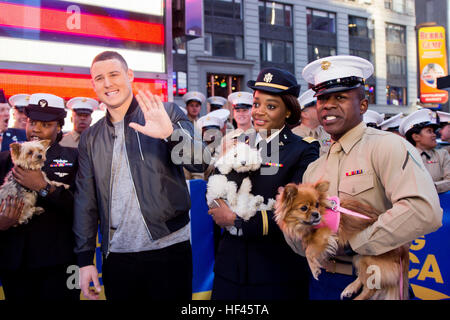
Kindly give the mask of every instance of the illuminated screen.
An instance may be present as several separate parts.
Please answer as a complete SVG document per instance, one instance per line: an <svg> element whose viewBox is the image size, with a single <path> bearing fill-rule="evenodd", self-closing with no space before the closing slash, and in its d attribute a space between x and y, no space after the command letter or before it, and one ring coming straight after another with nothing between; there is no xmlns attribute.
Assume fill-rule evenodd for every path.
<svg viewBox="0 0 450 320"><path fill-rule="evenodd" d="M8 48L8 50L0 50L0 61L76 67L90 67L93 58L99 53L106 50L113 50L122 54L127 61L130 68L136 71L159 73L165 73L164 39L165 35L164 25L163 0L144 1L140 0L92 1L56 1L52 0L30 1L0 1L0 43L2 48Z"/></svg>

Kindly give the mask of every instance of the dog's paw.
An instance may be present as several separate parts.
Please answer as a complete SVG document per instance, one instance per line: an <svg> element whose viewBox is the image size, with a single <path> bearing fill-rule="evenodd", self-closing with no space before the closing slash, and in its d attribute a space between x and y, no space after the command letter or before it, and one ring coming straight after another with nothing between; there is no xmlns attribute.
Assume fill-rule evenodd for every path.
<svg viewBox="0 0 450 320"><path fill-rule="evenodd" d="M359 291L362 286L362 283L359 277L358 277L343 290L340 296L341 300L342 300L345 298L349 298L351 297Z"/></svg>
<svg viewBox="0 0 450 320"><path fill-rule="evenodd" d="M321 266L319 262L318 262L316 258L307 258L308 264L310 268L312 275L316 281L317 279L318 281L319 276L321 273Z"/></svg>
<svg viewBox="0 0 450 320"><path fill-rule="evenodd" d="M39 215L45 212L44 208L40 207L35 207L33 214L35 215Z"/></svg>
<svg viewBox="0 0 450 320"><path fill-rule="evenodd" d="M340 300L344 300L344 298L350 298L353 294L353 292L349 290L347 289L348 288L344 289L340 295Z"/></svg>

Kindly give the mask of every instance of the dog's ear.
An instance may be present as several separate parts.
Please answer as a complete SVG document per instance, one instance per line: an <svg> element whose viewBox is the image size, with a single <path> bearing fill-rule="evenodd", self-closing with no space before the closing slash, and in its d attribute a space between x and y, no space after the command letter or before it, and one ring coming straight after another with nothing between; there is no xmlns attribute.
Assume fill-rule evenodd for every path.
<svg viewBox="0 0 450 320"><path fill-rule="evenodd" d="M321 193L326 193L328 191L330 183L327 181L318 181L314 186L317 191Z"/></svg>
<svg viewBox="0 0 450 320"><path fill-rule="evenodd" d="M17 159L19 158L21 150L21 144L17 142L14 142L10 144L11 159L12 157L13 162Z"/></svg>
<svg viewBox="0 0 450 320"><path fill-rule="evenodd" d="M39 141L44 148L47 149L50 147L51 141L52 140L47 139L45 140L41 140Z"/></svg>
<svg viewBox="0 0 450 320"><path fill-rule="evenodd" d="M292 183L286 185L283 191L282 196L283 201L285 201L287 205L291 205L298 193L298 189L296 184Z"/></svg>

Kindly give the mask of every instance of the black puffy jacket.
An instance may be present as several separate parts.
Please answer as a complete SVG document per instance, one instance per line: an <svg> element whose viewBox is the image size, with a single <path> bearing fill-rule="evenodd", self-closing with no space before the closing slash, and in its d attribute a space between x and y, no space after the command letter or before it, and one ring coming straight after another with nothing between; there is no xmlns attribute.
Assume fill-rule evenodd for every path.
<svg viewBox="0 0 450 320"><path fill-rule="evenodd" d="M158 139L149 137L129 127L130 121L145 125L145 118L134 96L124 119L125 141L128 161L139 205L148 231L153 240L161 238L185 226L189 221L190 198L183 171L182 166L193 172L203 172L206 168L209 154L202 142L194 139L194 129L192 124L178 106L173 103L164 103L165 108L174 125L174 134L167 139ZM73 229L76 241L75 251L80 267L92 264L95 250L98 221L100 221L100 230L102 238L102 254L107 254L109 247L111 184L111 169L114 141L114 127L107 115L91 127L82 133L78 147L79 153L79 169L77 174L74 213L74 222ZM180 154L182 155L182 164L175 164ZM186 146L184 153L180 152L180 146ZM205 151L206 158L202 156Z"/></svg>

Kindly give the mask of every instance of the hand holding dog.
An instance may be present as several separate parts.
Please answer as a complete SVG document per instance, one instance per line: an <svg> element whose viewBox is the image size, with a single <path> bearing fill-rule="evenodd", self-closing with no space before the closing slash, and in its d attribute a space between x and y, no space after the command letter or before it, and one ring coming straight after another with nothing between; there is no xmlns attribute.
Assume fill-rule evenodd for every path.
<svg viewBox="0 0 450 320"><path fill-rule="evenodd" d="M47 184L47 183L41 170L32 170L24 169L18 166L14 166L13 171L13 175L16 181L21 185L31 190L38 191L44 188Z"/></svg>
<svg viewBox="0 0 450 320"><path fill-rule="evenodd" d="M168 137L172 134L173 130L173 126L170 118L166 111L162 102L159 97L159 96L151 94L147 89L145 92L141 91L135 96L143 113L145 118L145 125L143 126L133 122L129 124L130 127L150 137L164 139Z"/></svg>
<svg viewBox="0 0 450 320"><path fill-rule="evenodd" d="M14 198L8 195L8 198L3 200L0 205L0 231L4 231L17 224L24 205L24 202L18 198Z"/></svg>
<svg viewBox="0 0 450 320"><path fill-rule="evenodd" d="M208 212L212 217L216 224L220 226L220 227L233 226L236 215L227 205L223 199L217 199L215 200L219 203L219 207L211 209Z"/></svg>

